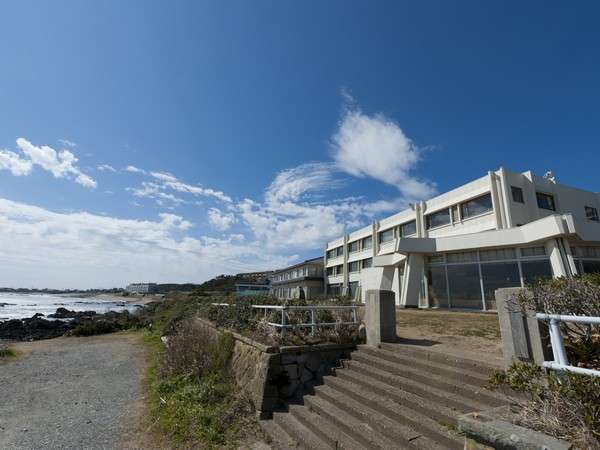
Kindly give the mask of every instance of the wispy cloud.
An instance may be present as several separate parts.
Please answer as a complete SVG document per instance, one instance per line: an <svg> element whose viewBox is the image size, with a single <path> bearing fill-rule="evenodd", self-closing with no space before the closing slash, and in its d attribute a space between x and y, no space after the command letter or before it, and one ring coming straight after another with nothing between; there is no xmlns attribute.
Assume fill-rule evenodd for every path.
<svg viewBox="0 0 600 450"><path fill-rule="evenodd" d="M27 159L21 158L18 154L8 150L0 150L0 170L8 170L15 176L23 176L31 174L33 163Z"/></svg>
<svg viewBox="0 0 600 450"><path fill-rule="evenodd" d="M146 172L144 170L132 165L128 165L124 170L131 173L138 173L145 174Z"/></svg>
<svg viewBox="0 0 600 450"><path fill-rule="evenodd" d="M212 226L221 231L225 231L229 229L236 222L235 215L231 212L224 212L217 208L210 208L208 212L208 219Z"/></svg>
<svg viewBox="0 0 600 450"><path fill-rule="evenodd" d="M108 164L104 164L97 166L97 169L101 171L116 172L116 169L112 166Z"/></svg>
<svg viewBox="0 0 600 450"><path fill-rule="evenodd" d="M59 139L59 142L63 145L71 148L75 148L79 145L78 144L70 140L66 139Z"/></svg>

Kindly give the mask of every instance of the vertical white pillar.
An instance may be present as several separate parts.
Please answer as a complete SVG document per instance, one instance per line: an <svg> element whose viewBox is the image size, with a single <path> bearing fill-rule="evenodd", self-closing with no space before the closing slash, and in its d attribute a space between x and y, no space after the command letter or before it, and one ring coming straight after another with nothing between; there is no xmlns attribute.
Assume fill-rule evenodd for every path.
<svg viewBox="0 0 600 450"><path fill-rule="evenodd" d="M404 307L409 306L419 307L419 299L424 273L424 256L421 254L409 254L407 257L404 273L402 280L401 297L400 306Z"/></svg>
<svg viewBox="0 0 600 450"><path fill-rule="evenodd" d="M554 278L563 277L569 276L566 268L557 242L553 239L548 241L545 245L547 253L549 256Z"/></svg>

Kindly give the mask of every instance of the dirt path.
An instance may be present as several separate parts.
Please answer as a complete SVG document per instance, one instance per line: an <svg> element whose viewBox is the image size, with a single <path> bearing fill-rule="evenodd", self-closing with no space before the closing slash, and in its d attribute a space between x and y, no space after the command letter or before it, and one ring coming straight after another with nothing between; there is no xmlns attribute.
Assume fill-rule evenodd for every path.
<svg viewBox="0 0 600 450"><path fill-rule="evenodd" d="M108 449L119 448L131 437L127 434L138 427L143 403L142 381L145 367L144 348L140 335L121 333L87 338L62 338L15 345L21 356L15 360L0 362L0 449Z"/></svg>

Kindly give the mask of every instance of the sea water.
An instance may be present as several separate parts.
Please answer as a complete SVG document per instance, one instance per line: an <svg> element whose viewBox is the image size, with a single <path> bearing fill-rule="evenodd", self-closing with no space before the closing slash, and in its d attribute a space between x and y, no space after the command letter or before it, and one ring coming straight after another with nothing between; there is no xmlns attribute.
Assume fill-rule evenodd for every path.
<svg viewBox="0 0 600 450"><path fill-rule="evenodd" d="M0 321L12 319L17 319L28 318L37 313L46 315L55 313L57 308L62 307L74 311L94 311L98 313L104 313L110 311L115 311L119 312L125 310L134 311L140 308L140 305L128 304L117 298L113 299L108 298L80 297L69 295L33 294L0 293Z"/></svg>

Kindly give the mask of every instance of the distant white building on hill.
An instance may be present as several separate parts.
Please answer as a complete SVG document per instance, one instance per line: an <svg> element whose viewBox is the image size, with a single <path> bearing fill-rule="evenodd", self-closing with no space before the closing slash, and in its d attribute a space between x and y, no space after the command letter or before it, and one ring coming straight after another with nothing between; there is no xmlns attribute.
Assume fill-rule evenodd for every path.
<svg viewBox="0 0 600 450"><path fill-rule="evenodd" d="M127 286L126 289L130 294L149 294L156 293L158 289L157 283L132 283Z"/></svg>

